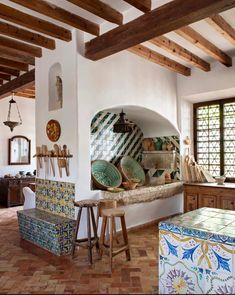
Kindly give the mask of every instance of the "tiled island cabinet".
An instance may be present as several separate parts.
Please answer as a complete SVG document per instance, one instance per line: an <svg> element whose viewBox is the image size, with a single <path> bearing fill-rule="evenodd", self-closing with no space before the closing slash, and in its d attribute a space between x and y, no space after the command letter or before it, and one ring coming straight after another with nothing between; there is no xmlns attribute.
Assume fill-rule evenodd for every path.
<svg viewBox="0 0 235 295"><path fill-rule="evenodd" d="M235 212L230 210L226 210L210 208L202 208L171 218L159 224L159 294L234 294L235 286Z"/></svg>

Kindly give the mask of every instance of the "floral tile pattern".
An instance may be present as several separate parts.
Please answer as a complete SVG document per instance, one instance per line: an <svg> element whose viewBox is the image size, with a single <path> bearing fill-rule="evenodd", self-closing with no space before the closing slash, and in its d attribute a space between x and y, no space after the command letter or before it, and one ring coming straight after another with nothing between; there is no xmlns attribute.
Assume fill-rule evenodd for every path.
<svg viewBox="0 0 235 295"><path fill-rule="evenodd" d="M159 254L160 294L233 294L235 289L235 281L234 277L235 271L235 238L229 236L229 231L235 230L235 215L231 214L228 216L228 211L217 209L203 208L169 219L159 224Z"/></svg>
<svg viewBox="0 0 235 295"><path fill-rule="evenodd" d="M46 180L40 179L36 179L36 208L62 216L74 219L75 217L75 211L73 201L75 198L75 184L63 182Z"/></svg>

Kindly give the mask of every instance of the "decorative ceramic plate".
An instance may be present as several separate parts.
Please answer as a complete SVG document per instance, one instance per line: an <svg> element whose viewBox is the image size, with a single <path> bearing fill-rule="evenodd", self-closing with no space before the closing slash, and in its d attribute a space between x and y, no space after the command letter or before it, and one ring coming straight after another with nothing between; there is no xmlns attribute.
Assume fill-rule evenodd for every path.
<svg viewBox="0 0 235 295"><path fill-rule="evenodd" d="M119 168L125 180L136 179L140 180L141 181L137 184L140 185L144 185L145 181L145 174L143 169L139 163L136 160L129 156L125 156L121 159L120 163Z"/></svg>
<svg viewBox="0 0 235 295"><path fill-rule="evenodd" d="M55 120L50 120L47 124L46 128L46 132L48 137L52 142L56 142L60 138L61 132L61 128L59 122Z"/></svg>
<svg viewBox="0 0 235 295"><path fill-rule="evenodd" d="M97 188L104 189L106 189L110 187L118 187L120 186L122 181L122 177L120 173L116 167L112 164L104 160L95 160L92 164L91 168L92 178Z"/></svg>

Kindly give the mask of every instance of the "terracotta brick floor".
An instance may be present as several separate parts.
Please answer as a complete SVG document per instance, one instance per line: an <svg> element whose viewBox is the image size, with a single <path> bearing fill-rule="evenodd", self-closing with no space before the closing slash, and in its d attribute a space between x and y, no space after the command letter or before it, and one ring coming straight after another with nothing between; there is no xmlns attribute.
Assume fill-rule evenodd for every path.
<svg viewBox="0 0 235 295"><path fill-rule="evenodd" d="M79 250L73 260L68 256L62 258L53 255L25 241L21 241L19 235L16 211L22 208L18 208L0 209L0 294L89 294L101 293L106 294L135 293L156 294L158 286L157 259L157 238L158 238L156 226L153 226L133 232L128 232L129 240L131 247L131 261L127 262L123 253L115 257L113 264L114 268L112 275L109 271L109 265L108 256L104 255L100 261L94 251L94 263L91 267L87 261L87 253L85 249Z"/></svg>

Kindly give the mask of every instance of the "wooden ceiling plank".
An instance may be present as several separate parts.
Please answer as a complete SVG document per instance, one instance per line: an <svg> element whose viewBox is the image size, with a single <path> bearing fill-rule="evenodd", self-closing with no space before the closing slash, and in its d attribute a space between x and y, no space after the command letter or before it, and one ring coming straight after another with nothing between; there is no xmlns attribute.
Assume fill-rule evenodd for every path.
<svg viewBox="0 0 235 295"><path fill-rule="evenodd" d="M210 56L216 60L217 60L223 64L228 67L232 66L232 59L225 53L213 44L210 42L200 34L190 27L186 26L179 29L175 31L175 32L205 52Z"/></svg>
<svg viewBox="0 0 235 295"><path fill-rule="evenodd" d="M28 71L28 65L26 64L14 61L8 59L0 58L0 65L11 69L14 69L22 71Z"/></svg>
<svg viewBox="0 0 235 295"><path fill-rule="evenodd" d="M52 18L67 24L73 27L91 34L97 36L99 36L99 30L100 32L99 25L98 25L90 21L70 12L59 7L46 1L42 0L33 1L31 0L10 0L10 1L21 5L25 7Z"/></svg>
<svg viewBox="0 0 235 295"><path fill-rule="evenodd" d="M0 57L16 61L32 65L35 65L35 58L22 53L18 53L18 51L11 48L7 48L3 46L0 45Z"/></svg>
<svg viewBox="0 0 235 295"><path fill-rule="evenodd" d="M42 50L40 47L36 47L32 45L27 44L22 42L17 41L13 39L2 36L0 36L0 44L2 47L11 48L12 48L20 53L26 53L31 56L36 57L41 57L42 55Z"/></svg>
<svg viewBox="0 0 235 295"><path fill-rule="evenodd" d="M16 92L15 95L18 96L24 97L27 98L35 98L35 95L30 95L24 92Z"/></svg>
<svg viewBox="0 0 235 295"><path fill-rule="evenodd" d="M6 83L0 87L0 99L1 99L7 96L11 95L12 91L16 92L25 87L29 87L35 84L35 69L33 69L26 73Z"/></svg>
<svg viewBox="0 0 235 295"><path fill-rule="evenodd" d="M49 22L25 13L20 11L16 9L0 3L0 18L17 24L35 31L40 32L53 37L56 38L66 41L70 41L72 40L72 36L71 31L59 26ZM35 1L32 2L35 3Z"/></svg>
<svg viewBox="0 0 235 295"><path fill-rule="evenodd" d="M145 13L149 12L151 9L151 0L124 0L124 1L138 9Z"/></svg>
<svg viewBox="0 0 235 295"><path fill-rule="evenodd" d="M55 49L55 40L49 38L44 36L37 33L32 32L16 26L0 21L0 34L1 34L14 38L39 46L52 50Z"/></svg>
<svg viewBox="0 0 235 295"><path fill-rule="evenodd" d="M149 40L155 37L157 37L184 26L228 9L235 7L235 0L186 0L174 0L147 13L127 23L109 31L100 36L93 39L86 43L86 49L85 56L90 59L97 60L108 56Z"/></svg>
<svg viewBox="0 0 235 295"><path fill-rule="evenodd" d="M3 79L0 79L0 83L2 86L3 82Z"/></svg>
<svg viewBox="0 0 235 295"><path fill-rule="evenodd" d="M129 48L128 51L137 55L148 60L164 67L170 70L181 74L186 76L190 76L191 72L190 68L184 66L179 63L160 54L142 45L136 45L136 46Z"/></svg>
<svg viewBox="0 0 235 295"><path fill-rule="evenodd" d="M215 15L207 19L207 22L211 25L225 38L234 46L235 46L235 30L222 16L218 15Z"/></svg>
<svg viewBox="0 0 235 295"><path fill-rule="evenodd" d="M69 2L80 7L81 8L88 11L93 14L102 18L103 19L108 21L119 25L123 24L123 15L118 11L113 8L109 5L99 0L93 1L95 0L66 0Z"/></svg>
<svg viewBox="0 0 235 295"><path fill-rule="evenodd" d="M11 80L11 75L6 74L2 73L0 73L0 78L4 80L9 81Z"/></svg>
<svg viewBox="0 0 235 295"><path fill-rule="evenodd" d="M155 45L163 49L180 58L198 68L207 72L210 71L210 64L199 57L173 41L168 38L164 36L160 36L148 41Z"/></svg>
<svg viewBox="0 0 235 295"><path fill-rule="evenodd" d="M20 72L19 70L11 69L6 67L0 66L0 73L4 73L17 77L19 76Z"/></svg>

